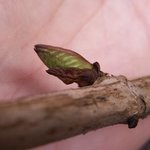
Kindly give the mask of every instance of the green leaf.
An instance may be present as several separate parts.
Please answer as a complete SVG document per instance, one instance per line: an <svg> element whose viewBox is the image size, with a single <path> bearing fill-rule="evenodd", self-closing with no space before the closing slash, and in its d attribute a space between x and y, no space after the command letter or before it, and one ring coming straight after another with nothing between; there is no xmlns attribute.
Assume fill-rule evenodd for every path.
<svg viewBox="0 0 150 150"><path fill-rule="evenodd" d="M48 68L68 68L85 69L92 69L92 64L87 61L87 60L77 53L67 49L65 49L58 47L54 47L54 46L38 44L39 45L35 45L35 50L40 58L43 62Z"/></svg>

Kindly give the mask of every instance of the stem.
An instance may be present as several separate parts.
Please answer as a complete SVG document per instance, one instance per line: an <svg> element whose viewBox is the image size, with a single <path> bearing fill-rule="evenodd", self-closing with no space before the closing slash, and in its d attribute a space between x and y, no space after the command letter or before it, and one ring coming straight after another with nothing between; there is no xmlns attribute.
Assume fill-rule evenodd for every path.
<svg viewBox="0 0 150 150"><path fill-rule="evenodd" d="M136 116L137 119L146 117L150 112L150 76L130 81L125 78L121 76L117 77L111 76L106 76L106 77L98 79L94 85L80 88L72 90L67 90L49 94L38 96L22 98L15 100L15 102L0 102L0 149L25 149L60 140L80 134L84 134L89 131L108 126L123 123L127 123L129 118Z"/></svg>

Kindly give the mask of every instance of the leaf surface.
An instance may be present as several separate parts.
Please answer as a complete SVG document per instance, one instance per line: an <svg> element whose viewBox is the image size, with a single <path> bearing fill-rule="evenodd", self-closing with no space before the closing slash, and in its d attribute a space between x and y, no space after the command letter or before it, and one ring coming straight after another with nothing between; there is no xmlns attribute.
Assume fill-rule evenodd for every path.
<svg viewBox="0 0 150 150"><path fill-rule="evenodd" d="M68 68L85 69L92 69L92 67L93 67L91 63L87 61L87 60L77 53L73 51L66 49L58 47L54 47L54 46L38 44L39 45L35 45L35 50L40 58L48 68Z"/></svg>

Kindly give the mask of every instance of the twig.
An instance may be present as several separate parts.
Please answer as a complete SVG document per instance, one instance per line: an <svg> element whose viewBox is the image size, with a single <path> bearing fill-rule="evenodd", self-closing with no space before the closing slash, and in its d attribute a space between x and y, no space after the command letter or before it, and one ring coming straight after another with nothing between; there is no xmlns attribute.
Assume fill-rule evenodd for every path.
<svg viewBox="0 0 150 150"><path fill-rule="evenodd" d="M132 83L125 78L121 76L117 77L112 76L108 76L104 78L99 78L94 85L86 87L81 88L62 91L45 95L18 99L13 102L0 102L0 149L22 149L29 148L67 138L79 134L83 134L89 131L104 127L121 123L128 123L129 127L133 127L137 124L133 122L139 118L143 118L150 114L150 76L141 78L140 79L132 80Z"/></svg>

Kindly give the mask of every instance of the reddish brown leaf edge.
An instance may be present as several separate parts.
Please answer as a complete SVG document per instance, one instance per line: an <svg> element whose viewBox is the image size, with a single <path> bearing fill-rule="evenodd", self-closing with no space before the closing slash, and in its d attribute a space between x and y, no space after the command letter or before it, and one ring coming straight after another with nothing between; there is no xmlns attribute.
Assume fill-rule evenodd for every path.
<svg viewBox="0 0 150 150"><path fill-rule="evenodd" d="M79 87L82 87L91 85L96 81L98 77L101 77L107 74L105 73L104 73L100 70L100 66L98 62L96 62L91 65L93 65L92 69L84 69L68 68L70 69L66 68L50 68L47 70L46 71L48 74L53 75L57 77L66 84L70 84L74 82L78 84Z"/></svg>

